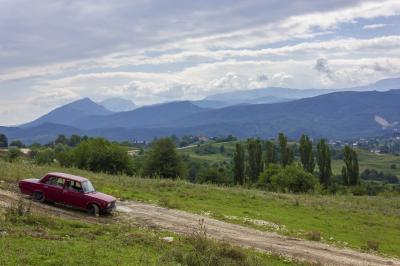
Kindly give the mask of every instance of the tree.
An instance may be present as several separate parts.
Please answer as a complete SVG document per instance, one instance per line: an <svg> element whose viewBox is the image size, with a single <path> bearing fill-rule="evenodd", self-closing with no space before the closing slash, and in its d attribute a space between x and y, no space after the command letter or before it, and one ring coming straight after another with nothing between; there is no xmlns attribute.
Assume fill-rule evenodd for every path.
<svg viewBox="0 0 400 266"><path fill-rule="evenodd" d="M251 183L256 183L260 174L263 170L262 151L261 141L258 139L249 139L247 142L247 148L248 154L247 163L247 167L248 177L249 175Z"/></svg>
<svg viewBox="0 0 400 266"><path fill-rule="evenodd" d="M356 186L359 182L359 165L356 151L348 146L345 146L343 150L344 160L345 165L342 169L342 173L343 181L345 185Z"/></svg>
<svg viewBox="0 0 400 266"><path fill-rule="evenodd" d="M26 146L19 140L13 140L9 145L9 146L21 148L23 148Z"/></svg>
<svg viewBox="0 0 400 266"><path fill-rule="evenodd" d="M221 145L220 148L220 153L224 153L225 152L225 148L224 145Z"/></svg>
<svg viewBox="0 0 400 266"><path fill-rule="evenodd" d="M276 149L275 144L271 141L267 141L266 144L266 159L265 163L267 167L271 164L275 164L277 162L276 155Z"/></svg>
<svg viewBox="0 0 400 266"><path fill-rule="evenodd" d="M283 133L279 133L278 138L279 145L280 151L280 162L283 167L285 167L291 163L293 162L293 153L287 145L287 138Z"/></svg>
<svg viewBox="0 0 400 266"><path fill-rule="evenodd" d="M174 144L170 138L162 138L157 140L153 141L152 145L149 151L146 155L143 172L145 176L166 178L173 178L182 177L184 174L184 167L181 158L176 149Z"/></svg>
<svg viewBox="0 0 400 266"><path fill-rule="evenodd" d="M8 146L8 139L6 135L2 134L0 134L0 148L7 148Z"/></svg>
<svg viewBox="0 0 400 266"><path fill-rule="evenodd" d="M312 174L314 172L315 164L314 159L314 155L312 149L312 142L309 138L308 136L303 134L300 139L300 146L299 150L300 152L300 159L304 170Z"/></svg>
<svg viewBox="0 0 400 266"><path fill-rule="evenodd" d="M322 184L326 189L330 184L330 180L332 175L331 162L331 157L329 145L326 143L325 139L321 139L317 145L317 162L319 170L319 178L320 184Z"/></svg>
<svg viewBox="0 0 400 266"><path fill-rule="evenodd" d="M233 169L234 183L237 184L243 185L244 184L245 174L245 151L242 144L238 143L237 143L233 158Z"/></svg>
<svg viewBox="0 0 400 266"><path fill-rule="evenodd" d="M73 136L72 134L68 142L69 146L75 147L76 146L82 141L82 138L78 135L73 134Z"/></svg>
<svg viewBox="0 0 400 266"><path fill-rule="evenodd" d="M68 140L66 136L62 134L61 134L59 135L58 136L56 140L55 139L55 144L63 144L67 145L68 144Z"/></svg>

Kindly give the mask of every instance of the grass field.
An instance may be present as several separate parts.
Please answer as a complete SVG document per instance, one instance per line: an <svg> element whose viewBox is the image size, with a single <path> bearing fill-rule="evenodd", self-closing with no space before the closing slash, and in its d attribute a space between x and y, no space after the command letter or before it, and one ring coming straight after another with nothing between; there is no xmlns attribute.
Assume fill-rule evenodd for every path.
<svg viewBox="0 0 400 266"><path fill-rule="evenodd" d="M208 215L222 220L270 231L276 231L282 234L305 237L309 231L315 230L320 232L325 242L359 249L363 249L370 240L379 241L379 251L384 254L393 255L400 257L400 198L392 196L360 197L345 195L328 196L320 195L305 195L279 194L241 188L218 187L213 185L203 185L193 184L182 181L147 179L93 173L76 169L65 169L55 166L40 167L26 163L6 163L0 161L0 179L11 182L24 178L39 177L47 172L54 171L62 171L85 176L91 179L98 190L114 195L120 198L145 201L165 206ZM8 182L0 183L0 186L8 186Z"/></svg>
<svg viewBox="0 0 400 266"><path fill-rule="evenodd" d="M294 265L295 263L286 261L282 258L235 247L222 243L215 242L197 233L187 237L175 235L164 231L146 229L127 224L97 224L64 220L64 219L34 214L17 214L14 210L7 208L0 208L0 246L1 252L0 265L250 265ZM167 236L175 238L172 243L168 243L161 238Z"/></svg>

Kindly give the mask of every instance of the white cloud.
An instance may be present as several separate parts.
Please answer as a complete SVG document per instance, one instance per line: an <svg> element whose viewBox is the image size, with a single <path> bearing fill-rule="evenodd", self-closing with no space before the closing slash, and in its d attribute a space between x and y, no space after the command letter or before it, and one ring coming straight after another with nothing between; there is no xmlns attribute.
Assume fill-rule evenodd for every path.
<svg viewBox="0 0 400 266"><path fill-rule="evenodd" d="M369 25L365 25L361 28L366 29L373 29L382 28L392 25L390 24L367 24Z"/></svg>

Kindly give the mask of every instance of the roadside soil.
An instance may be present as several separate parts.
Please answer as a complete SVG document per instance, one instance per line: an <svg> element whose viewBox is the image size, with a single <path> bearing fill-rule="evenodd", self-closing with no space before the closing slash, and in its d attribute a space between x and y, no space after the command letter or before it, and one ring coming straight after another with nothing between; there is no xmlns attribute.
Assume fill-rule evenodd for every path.
<svg viewBox="0 0 400 266"><path fill-rule="evenodd" d="M117 202L117 215L102 217L93 217L89 216L84 212L54 204L42 204L34 202L28 197L23 197L31 206L32 211L75 220L81 220L94 223L127 222L136 223L143 226L159 228L181 234L191 234L199 228L200 220L206 228L208 236L214 239L249 248L253 248L262 252L277 254L296 260L319 265L400 265L400 260L393 258L385 258L374 254L364 253L346 248L340 248L332 246L319 242L300 239L257 230L238 225L223 222L204 216L177 210L165 208L145 203L130 201L123 201ZM11 204L15 204L20 199L21 195L17 193L4 190L0 190L0 205L6 206Z"/></svg>

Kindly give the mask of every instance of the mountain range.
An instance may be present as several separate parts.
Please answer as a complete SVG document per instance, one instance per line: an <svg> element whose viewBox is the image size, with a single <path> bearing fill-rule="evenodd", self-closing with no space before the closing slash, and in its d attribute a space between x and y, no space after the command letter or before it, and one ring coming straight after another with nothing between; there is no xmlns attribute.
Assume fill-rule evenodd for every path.
<svg viewBox="0 0 400 266"><path fill-rule="evenodd" d="M400 90L381 91L382 87L389 88L400 88L400 78L376 83L376 87L371 86L351 88L354 91L338 91L322 94L321 90L301 90L281 88L271 88L241 92L236 92L211 96L203 100L203 106L197 102L183 101L146 106L123 112L113 112L87 98L62 106L31 122L18 127L0 127L0 132L4 133L11 139L19 139L27 143L36 141L43 143L53 139L59 134L75 134L105 137L112 140L127 140L131 139L149 140L155 137L186 134L215 136L232 134L242 138L257 136L265 138L274 137L279 132L285 132L289 137L298 138L303 132L315 137L322 137L338 139L375 136L398 130L400 117ZM274 97L282 100L274 103L257 103L265 97ZM232 102L231 106L217 108L212 106L218 103ZM363 91L372 88L377 89L373 91ZM258 100L247 103L249 99ZM298 100L294 97L303 97ZM212 104L206 105L207 101Z"/></svg>

